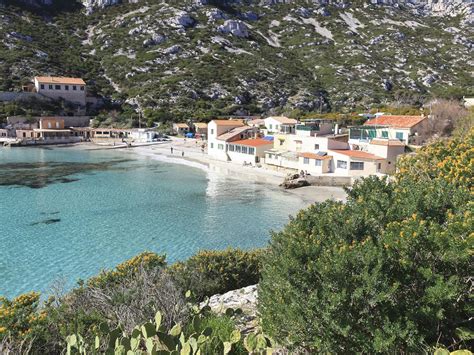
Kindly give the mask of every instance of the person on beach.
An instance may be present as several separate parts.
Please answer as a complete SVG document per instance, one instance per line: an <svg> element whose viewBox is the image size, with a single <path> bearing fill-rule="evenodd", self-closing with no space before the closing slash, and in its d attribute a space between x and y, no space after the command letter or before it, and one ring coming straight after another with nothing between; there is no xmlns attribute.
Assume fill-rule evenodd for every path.
<svg viewBox="0 0 474 355"><path fill-rule="evenodd" d="M171 150L171 154L173 154L173 147L171 147L170 150Z"/></svg>
<svg viewBox="0 0 474 355"><path fill-rule="evenodd" d="M182 157L184 157L184 151L182 151Z"/></svg>

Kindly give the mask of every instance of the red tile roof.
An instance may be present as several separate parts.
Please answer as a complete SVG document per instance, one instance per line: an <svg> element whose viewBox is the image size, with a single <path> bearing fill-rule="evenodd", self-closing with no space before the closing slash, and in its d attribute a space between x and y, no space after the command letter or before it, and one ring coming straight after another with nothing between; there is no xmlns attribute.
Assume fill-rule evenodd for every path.
<svg viewBox="0 0 474 355"><path fill-rule="evenodd" d="M427 117L423 116L413 116L383 115L372 119L370 119L363 124L366 125L385 125L393 127L402 128L409 128L413 127L423 121Z"/></svg>
<svg viewBox="0 0 474 355"><path fill-rule="evenodd" d="M324 156L318 155L314 153L307 152L304 152L299 154L300 158L301 157L318 160L328 160L332 159L332 156L326 155Z"/></svg>
<svg viewBox="0 0 474 355"><path fill-rule="evenodd" d="M230 142L228 143L233 144L247 146L256 147L265 145L269 145L273 146L273 142L271 141L269 141L264 139L259 138L255 139L247 139Z"/></svg>
<svg viewBox="0 0 474 355"><path fill-rule="evenodd" d="M366 159L371 160L384 160L385 158L377 156L373 154L362 151L356 150L331 150L332 152L337 153L348 156L354 158Z"/></svg>
<svg viewBox="0 0 474 355"><path fill-rule="evenodd" d="M85 85L85 82L80 78L60 77L54 77L49 76L45 77L35 77L35 78L39 83L56 84L64 84L81 85Z"/></svg>

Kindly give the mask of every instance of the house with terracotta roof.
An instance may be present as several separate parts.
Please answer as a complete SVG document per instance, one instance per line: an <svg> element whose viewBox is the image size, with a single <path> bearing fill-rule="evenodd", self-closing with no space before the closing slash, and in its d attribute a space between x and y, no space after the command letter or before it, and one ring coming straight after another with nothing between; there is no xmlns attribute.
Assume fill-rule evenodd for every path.
<svg viewBox="0 0 474 355"><path fill-rule="evenodd" d="M273 142L269 139L257 138L249 138L251 139L246 139L234 141L229 142L227 146L228 148L227 153L231 161L238 163L255 165L261 162L265 156L265 151L273 146Z"/></svg>
<svg viewBox="0 0 474 355"><path fill-rule="evenodd" d="M285 134L295 134L296 125L298 122L297 120L282 116L272 116L264 119L265 131L265 135L280 134L278 133Z"/></svg>
<svg viewBox="0 0 474 355"><path fill-rule="evenodd" d="M36 76L34 79L35 92L54 99L63 99L66 101L82 106L86 106L86 84L83 79L79 78L63 77L41 76Z"/></svg>
<svg viewBox="0 0 474 355"><path fill-rule="evenodd" d="M396 139L407 144L409 144L412 137L422 135L425 130L429 119L425 116L410 116L388 115L380 115L365 122L363 126L359 126L349 127L349 143L354 145L365 144L369 143L373 139Z"/></svg>
<svg viewBox="0 0 474 355"><path fill-rule="evenodd" d="M333 157L325 152L324 153L320 152L316 153L307 152L299 153L299 164L298 169L309 173L313 175L320 175L325 173L329 173L331 168L331 164Z"/></svg>
<svg viewBox="0 0 474 355"><path fill-rule="evenodd" d="M184 123L173 123L172 128L174 133L180 136L183 136L190 131L190 128L188 124Z"/></svg>
<svg viewBox="0 0 474 355"><path fill-rule="evenodd" d="M332 157L332 163L331 170L335 175L348 176L366 176L386 173L387 164L385 158L367 152L355 150L332 150L328 152Z"/></svg>
<svg viewBox="0 0 474 355"><path fill-rule="evenodd" d="M193 127L196 137L196 138L200 138L205 139L207 136L207 132L208 124L204 122L195 122L194 124L193 122Z"/></svg>
<svg viewBox="0 0 474 355"><path fill-rule="evenodd" d="M256 136L257 128L246 126L242 120L224 120L220 119L210 121L208 125L208 155L213 158L225 161L231 160L227 153L228 149L228 142L239 140L250 138Z"/></svg>

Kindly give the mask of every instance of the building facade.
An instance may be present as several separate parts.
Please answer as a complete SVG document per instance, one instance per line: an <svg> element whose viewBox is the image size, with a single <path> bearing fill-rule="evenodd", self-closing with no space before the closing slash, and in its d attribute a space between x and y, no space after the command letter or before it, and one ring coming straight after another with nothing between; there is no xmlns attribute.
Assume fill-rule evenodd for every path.
<svg viewBox="0 0 474 355"><path fill-rule="evenodd" d="M86 106L86 84L83 80L79 78L57 77L34 77L34 84L36 92L53 99L63 99L66 101L82 106Z"/></svg>

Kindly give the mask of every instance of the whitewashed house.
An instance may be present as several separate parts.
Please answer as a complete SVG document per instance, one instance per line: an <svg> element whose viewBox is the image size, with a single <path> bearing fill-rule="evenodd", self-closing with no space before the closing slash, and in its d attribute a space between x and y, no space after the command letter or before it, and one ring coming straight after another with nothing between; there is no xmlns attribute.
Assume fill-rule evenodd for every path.
<svg viewBox="0 0 474 355"><path fill-rule="evenodd" d="M366 176L386 173L386 163L384 158L367 152L352 150L332 150L328 152L332 157L331 166L330 170L336 175L345 176Z"/></svg>
<svg viewBox="0 0 474 355"><path fill-rule="evenodd" d="M246 139L228 142L227 146L228 148L227 153L231 161L244 164L250 164L254 165L260 163L265 156L265 151L273 146L273 141L267 139L259 138L249 138L251 139Z"/></svg>
<svg viewBox="0 0 474 355"><path fill-rule="evenodd" d="M282 134L295 134L296 125L298 122L297 120L282 116L272 116L264 119L265 131L265 135Z"/></svg>
<svg viewBox="0 0 474 355"><path fill-rule="evenodd" d="M349 142L352 147L368 144L372 139L397 139L405 144L409 144L412 137L423 134L426 128L428 121L426 116L407 116L385 115L380 115L365 122L363 126L357 126L349 127Z"/></svg>
<svg viewBox="0 0 474 355"><path fill-rule="evenodd" d="M246 126L241 120L212 120L208 125L208 155L213 158L220 160L227 161L231 160L230 156L227 154L228 148L227 144L232 141L241 140L257 136L258 129L253 127Z"/></svg>

